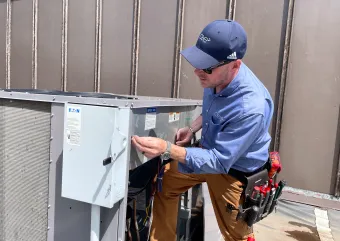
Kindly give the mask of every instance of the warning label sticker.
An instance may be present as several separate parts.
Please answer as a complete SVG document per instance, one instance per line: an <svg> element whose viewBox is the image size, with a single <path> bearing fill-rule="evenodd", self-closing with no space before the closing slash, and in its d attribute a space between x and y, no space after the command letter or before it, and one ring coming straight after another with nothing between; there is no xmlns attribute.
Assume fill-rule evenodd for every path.
<svg viewBox="0 0 340 241"><path fill-rule="evenodd" d="M76 106L68 106L67 108L66 127L66 135L67 143L71 145L80 145L81 133L81 108Z"/></svg>
<svg viewBox="0 0 340 241"><path fill-rule="evenodd" d="M178 121L180 118L180 113L178 112L170 112L169 115L169 122L171 122Z"/></svg>
<svg viewBox="0 0 340 241"><path fill-rule="evenodd" d="M145 118L145 130L147 130L154 129L156 126L156 108L147 108L147 112Z"/></svg>

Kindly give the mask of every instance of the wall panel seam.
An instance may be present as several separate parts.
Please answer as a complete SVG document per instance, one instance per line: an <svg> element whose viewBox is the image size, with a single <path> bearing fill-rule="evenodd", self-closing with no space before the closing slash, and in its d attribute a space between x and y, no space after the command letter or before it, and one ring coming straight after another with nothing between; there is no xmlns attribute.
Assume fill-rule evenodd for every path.
<svg viewBox="0 0 340 241"><path fill-rule="evenodd" d="M96 3L96 23L95 50L95 71L94 88L95 92L100 92L101 63L101 57L102 37L102 12L103 0L97 0Z"/></svg>
<svg viewBox="0 0 340 241"><path fill-rule="evenodd" d="M133 19L133 26L132 47L132 60L131 71L130 90L130 94L133 95L137 95L138 75L139 52L140 38L140 24L141 4L141 0L134 0Z"/></svg>
<svg viewBox="0 0 340 241"><path fill-rule="evenodd" d="M32 22L33 28L32 26L33 31L32 36L33 40L32 38L32 88L35 89L37 88L37 40L38 42L37 38L38 32L37 34L38 28L38 0L34 0L32 1L33 5L33 18Z"/></svg>
<svg viewBox="0 0 340 241"><path fill-rule="evenodd" d="M280 140L282 124L282 120L284 104L284 99L286 88L287 75L289 62L289 57L292 32L293 24L293 20L295 0L289 0L288 11L288 15L287 17L285 37L284 44L284 49L282 65L282 70L280 79L279 90L277 110L275 125L274 142L274 149L275 151L279 151L280 144Z"/></svg>
<svg viewBox="0 0 340 241"><path fill-rule="evenodd" d="M340 197L340 153L339 151L338 158L338 164L336 176L335 192L335 197L338 197L336 198Z"/></svg>
<svg viewBox="0 0 340 241"><path fill-rule="evenodd" d="M340 146L336 146L335 149L335 160L339 161L338 162L336 169L335 185L335 189L334 194L335 192L335 197L340 197ZM340 106L339 104L338 113L338 117L337 133L335 141L336 145L339 145L340 139Z"/></svg>
<svg viewBox="0 0 340 241"><path fill-rule="evenodd" d="M236 0L233 0L233 3L232 12L233 10L232 15L232 19L235 20L236 10Z"/></svg>
<svg viewBox="0 0 340 241"><path fill-rule="evenodd" d="M227 0L227 5L226 18L229 19L235 20L236 6L236 0Z"/></svg>
<svg viewBox="0 0 340 241"><path fill-rule="evenodd" d="M6 88L9 89L11 85L11 31L12 23L11 25L12 17L12 0L7 0L7 9L6 28Z"/></svg>
<svg viewBox="0 0 340 241"><path fill-rule="evenodd" d="M185 4L185 0L178 0L176 26L175 48L174 68L173 71L172 92L171 95L174 98L179 98L180 82L181 63L181 59L180 52L182 48L183 42L184 21Z"/></svg>
<svg viewBox="0 0 340 241"><path fill-rule="evenodd" d="M61 71L61 89L62 91L66 91L67 89L67 60L68 56L67 51L68 44L67 46L68 40L68 0L63 0L63 4L62 25L62 40L61 38L62 44L62 51L61 56L62 54L61 60L62 58Z"/></svg>

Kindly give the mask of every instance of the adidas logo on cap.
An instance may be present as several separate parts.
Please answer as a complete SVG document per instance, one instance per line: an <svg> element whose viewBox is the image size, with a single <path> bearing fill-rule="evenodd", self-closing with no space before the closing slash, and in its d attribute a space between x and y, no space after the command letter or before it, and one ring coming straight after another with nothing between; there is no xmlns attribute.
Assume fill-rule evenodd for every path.
<svg viewBox="0 0 340 241"><path fill-rule="evenodd" d="M228 56L227 59L231 59L236 60L237 59L236 52L234 52Z"/></svg>

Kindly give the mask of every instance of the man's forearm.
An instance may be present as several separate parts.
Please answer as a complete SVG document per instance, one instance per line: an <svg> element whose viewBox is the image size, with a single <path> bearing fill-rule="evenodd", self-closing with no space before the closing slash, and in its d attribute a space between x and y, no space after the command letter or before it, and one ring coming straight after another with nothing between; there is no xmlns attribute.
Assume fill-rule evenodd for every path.
<svg viewBox="0 0 340 241"><path fill-rule="evenodd" d="M202 115L201 115L193 121L190 127L191 127L194 132L195 132L199 131L202 127Z"/></svg>
<svg viewBox="0 0 340 241"><path fill-rule="evenodd" d="M171 147L171 159L178 161L185 164L186 162L186 149L183 147L176 145L173 144ZM190 127L194 131L192 132L196 132L199 131L202 127L202 117L201 115L193 121Z"/></svg>
<svg viewBox="0 0 340 241"><path fill-rule="evenodd" d="M186 149L183 147L175 145L172 145L171 148L171 159L173 159L174 160L185 164L186 162Z"/></svg>

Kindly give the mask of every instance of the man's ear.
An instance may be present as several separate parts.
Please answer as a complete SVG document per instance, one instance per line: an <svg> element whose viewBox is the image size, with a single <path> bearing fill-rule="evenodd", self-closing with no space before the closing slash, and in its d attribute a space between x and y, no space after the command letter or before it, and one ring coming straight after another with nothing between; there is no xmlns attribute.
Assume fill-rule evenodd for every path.
<svg viewBox="0 0 340 241"><path fill-rule="evenodd" d="M235 60L234 63L233 68L235 69L239 69L242 63L243 62L239 59Z"/></svg>

